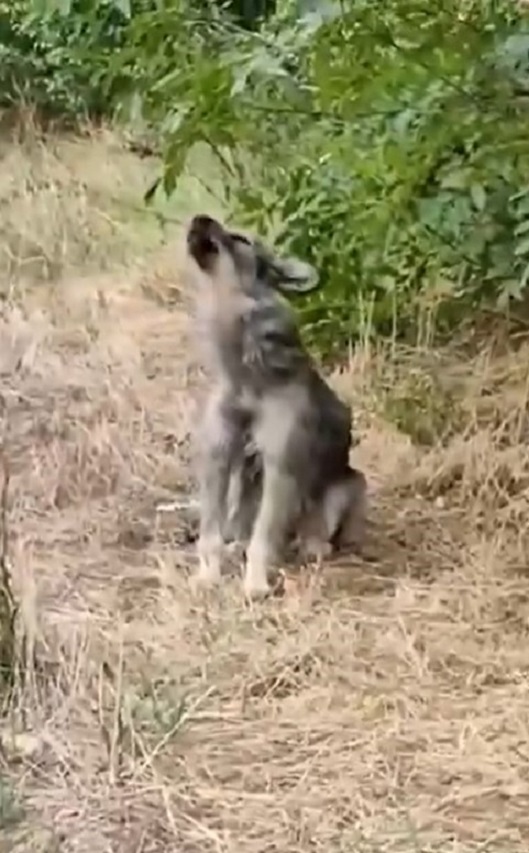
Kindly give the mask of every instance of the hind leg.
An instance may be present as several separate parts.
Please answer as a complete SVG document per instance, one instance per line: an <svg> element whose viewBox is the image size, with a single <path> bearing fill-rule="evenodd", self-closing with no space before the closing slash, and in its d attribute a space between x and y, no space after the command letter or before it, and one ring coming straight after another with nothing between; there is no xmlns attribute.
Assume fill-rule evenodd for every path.
<svg viewBox="0 0 529 853"><path fill-rule="evenodd" d="M310 561L319 561L331 555L333 549L329 539L327 528L322 508L323 504L318 504L305 513L297 530L297 535L295 541L295 547L302 559Z"/></svg>
<svg viewBox="0 0 529 853"><path fill-rule="evenodd" d="M349 546L361 547L365 531L367 482L364 475L356 469L349 469L345 476L327 486L322 499L307 518L300 532L299 542L303 555L309 559L321 559L331 555L334 550Z"/></svg>
<svg viewBox="0 0 529 853"><path fill-rule="evenodd" d="M367 505L367 482L363 473L351 467L343 479L329 487L325 493L322 510L328 540L334 548L338 549L348 546L354 546L361 549L365 536Z"/></svg>

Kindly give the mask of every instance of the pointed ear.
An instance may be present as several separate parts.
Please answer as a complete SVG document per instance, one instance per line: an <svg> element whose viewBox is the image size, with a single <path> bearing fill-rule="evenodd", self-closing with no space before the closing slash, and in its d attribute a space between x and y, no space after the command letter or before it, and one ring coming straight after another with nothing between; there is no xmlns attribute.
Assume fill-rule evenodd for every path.
<svg viewBox="0 0 529 853"><path fill-rule="evenodd" d="M317 271L312 265L293 257L283 259L276 256L270 250L260 243L256 243L255 248L258 261L263 269L265 280L272 286L283 292L307 293L317 288L319 284L319 275Z"/></svg>
<svg viewBox="0 0 529 853"><path fill-rule="evenodd" d="M294 258L288 258L284 259L277 259L274 266L277 273L276 285L279 290L286 292L308 293L316 289L319 284L319 275L316 269L307 263Z"/></svg>

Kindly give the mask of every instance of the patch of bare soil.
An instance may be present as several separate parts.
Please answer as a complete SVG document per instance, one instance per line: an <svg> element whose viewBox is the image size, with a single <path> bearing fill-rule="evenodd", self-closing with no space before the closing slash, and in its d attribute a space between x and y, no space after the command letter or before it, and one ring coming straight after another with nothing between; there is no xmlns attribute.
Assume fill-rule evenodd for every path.
<svg viewBox="0 0 529 853"><path fill-rule="evenodd" d="M194 559L185 519L157 515L156 505L189 490L189 437L200 411L194 408L182 314L120 289L102 305L94 282L62 318L5 310L0 332L4 445L12 470L9 520L14 581L28 643L34 655L3 734L2 777L14 796L3 808L14 812L7 851L302 851L523 850L529 830L528 675L529 598L523 518L527 510L526 489L498 490L495 473L503 466L519 479L528 466L525 446L501 448L494 433L476 432L444 449L419 453L402 434L367 416L356 457L373 482L371 531L365 555L288 574L285 598L250 607L244 604L237 576L209 595L193 593L187 578ZM90 317L97 334L88 335L82 317ZM353 365L348 379L353 393L356 379Z"/></svg>

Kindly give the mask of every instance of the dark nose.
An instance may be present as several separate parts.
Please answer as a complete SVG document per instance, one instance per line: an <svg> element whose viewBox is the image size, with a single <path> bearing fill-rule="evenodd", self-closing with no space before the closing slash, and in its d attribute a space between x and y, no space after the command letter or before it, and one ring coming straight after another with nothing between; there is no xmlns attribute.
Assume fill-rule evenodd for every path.
<svg viewBox="0 0 529 853"><path fill-rule="evenodd" d="M188 237L195 237L199 236L203 238L213 238L219 235L221 229L219 224L211 217L205 214L201 214L193 217L188 228Z"/></svg>
<svg viewBox="0 0 529 853"><path fill-rule="evenodd" d="M209 237L210 233L212 220L207 216L203 215L199 215L192 218L187 231L187 243L188 249L193 257L206 251L211 242Z"/></svg>

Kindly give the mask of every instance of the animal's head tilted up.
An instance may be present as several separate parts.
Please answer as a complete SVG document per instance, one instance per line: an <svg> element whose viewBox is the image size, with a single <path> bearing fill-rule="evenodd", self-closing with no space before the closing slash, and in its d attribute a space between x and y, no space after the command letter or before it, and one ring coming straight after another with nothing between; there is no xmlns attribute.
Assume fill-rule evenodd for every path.
<svg viewBox="0 0 529 853"><path fill-rule="evenodd" d="M242 292L250 293L257 287L270 287L286 293L292 292L305 293L314 290L319 284L318 274L312 266L295 258L280 258L258 240L238 232L228 230L218 221L207 215L197 215L192 219L187 232L187 250L201 271L214 282L228 282Z"/></svg>

